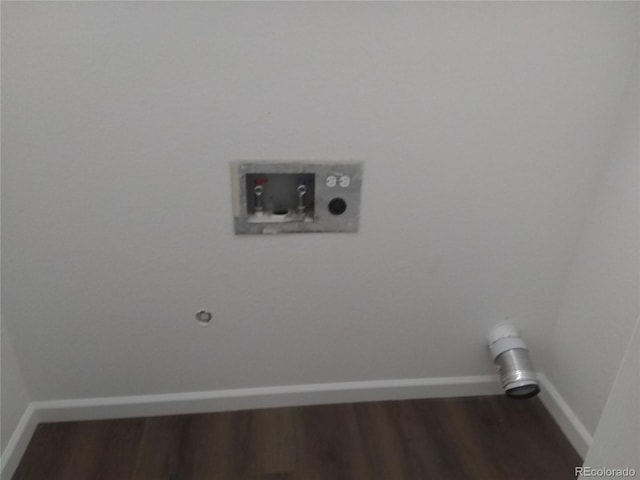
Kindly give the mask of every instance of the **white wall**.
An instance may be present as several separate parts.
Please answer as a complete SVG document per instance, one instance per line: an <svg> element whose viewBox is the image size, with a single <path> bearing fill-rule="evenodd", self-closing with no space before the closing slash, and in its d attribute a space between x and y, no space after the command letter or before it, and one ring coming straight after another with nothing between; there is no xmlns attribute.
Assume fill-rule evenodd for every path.
<svg viewBox="0 0 640 480"><path fill-rule="evenodd" d="M637 412L640 404L640 377L637 372L640 364L640 319L636 325L611 391L597 428L592 446L589 451L584 464L585 468L599 469L606 468L634 469L637 476L640 471L640 459L638 455L640 448L640 417ZM605 478L620 478L620 475L613 474Z"/></svg>
<svg viewBox="0 0 640 480"><path fill-rule="evenodd" d="M636 44L637 3L275 3L141 2L3 3L2 27L3 217L3 319L11 325L17 354L35 400L353 380L471 375L493 372L483 338L490 326L507 318L523 331L534 352L541 352L555 321L571 258L613 128ZM232 159L335 159L356 158L365 162L361 231L357 234L233 237L227 162ZM203 330L192 317L201 307L214 311L213 325Z"/></svg>
<svg viewBox="0 0 640 480"><path fill-rule="evenodd" d="M0 310L0 455L4 454L8 443L27 407L30 400L20 368L11 342L7 331L2 322L2 314ZM5 465L5 456L1 456L0 475ZM0 277L0 290L2 290L2 277Z"/></svg>
<svg viewBox="0 0 640 480"><path fill-rule="evenodd" d="M629 81L628 91L623 101L623 108L597 193L594 198L585 228L575 254L571 273L557 323L550 336L549 350L544 370L556 387L591 433L595 431L631 333L640 312L640 251L640 198L639 193L640 161L640 76L637 65Z"/></svg>
<svg viewBox="0 0 640 480"><path fill-rule="evenodd" d="M14 431L18 423L25 411L30 400L25 386L23 377L19 367L13 347L6 331L3 330L1 334L1 353L0 360L1 382L0 411L1 409L0 450L4 452L10 437Z"/></svg>

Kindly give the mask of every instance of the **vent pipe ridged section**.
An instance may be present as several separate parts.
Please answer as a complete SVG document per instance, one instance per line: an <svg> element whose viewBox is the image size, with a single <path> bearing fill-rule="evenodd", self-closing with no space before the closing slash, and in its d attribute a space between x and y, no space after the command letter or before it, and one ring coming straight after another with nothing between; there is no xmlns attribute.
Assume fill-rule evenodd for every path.
<svg viewBox="0 0 640 480"><path fill-rule="evenodd" d="M540 390L536 374L530 359L527 346L520 337L515 327L508 325L499 325L492 330L488 337L490 351L504 390L507 395L513 398L529 398L538 394Z"/></svg>

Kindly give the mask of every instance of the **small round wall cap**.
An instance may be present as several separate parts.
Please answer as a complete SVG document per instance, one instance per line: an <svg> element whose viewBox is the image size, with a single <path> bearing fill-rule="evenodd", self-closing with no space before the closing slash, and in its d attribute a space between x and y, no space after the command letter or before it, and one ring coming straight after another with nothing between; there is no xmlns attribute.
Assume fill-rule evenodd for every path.
<svg viewBox="0 0 640 480"><path fill-rule="evenodd" d="M210 325L209 324L212 319L212 315L211 312L204 310L199 310L195 315L195 317L198 323L204 326Z"/></svg>

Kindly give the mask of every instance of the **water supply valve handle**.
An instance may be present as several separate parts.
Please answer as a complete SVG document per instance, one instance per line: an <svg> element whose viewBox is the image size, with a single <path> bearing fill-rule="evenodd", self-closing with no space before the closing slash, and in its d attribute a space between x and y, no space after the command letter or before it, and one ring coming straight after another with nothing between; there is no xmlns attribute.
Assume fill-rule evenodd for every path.
<svg viewBox="0 0 640 480"><path fill-rule="evenodd" d="M302 184L297 187L298 197L298 212L303 215L305 208L304 201L304 197L307 191L306 185Z"/></svg>
<svg viewBox="0 0 640 480"><path fill-rule="evenodd" d="M257 185L254 187L255 201L255 211L258 212L262 212L263 209L261 197L265 188L261 185Z"/></svg>

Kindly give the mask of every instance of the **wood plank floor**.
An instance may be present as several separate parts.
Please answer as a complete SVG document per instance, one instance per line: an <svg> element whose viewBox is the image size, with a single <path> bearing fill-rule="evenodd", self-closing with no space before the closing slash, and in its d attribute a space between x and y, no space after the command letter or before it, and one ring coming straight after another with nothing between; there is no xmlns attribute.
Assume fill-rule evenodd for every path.
<svg viewBox="0 0 640 480"><path fill-rule="evenodd" d="M441 479L482 480L558 480L575 478L573 468L583 463L538 399L515 400L501 396L374 402L114 420L39 424L13 480L197 480L437 480Z"/></svg>

